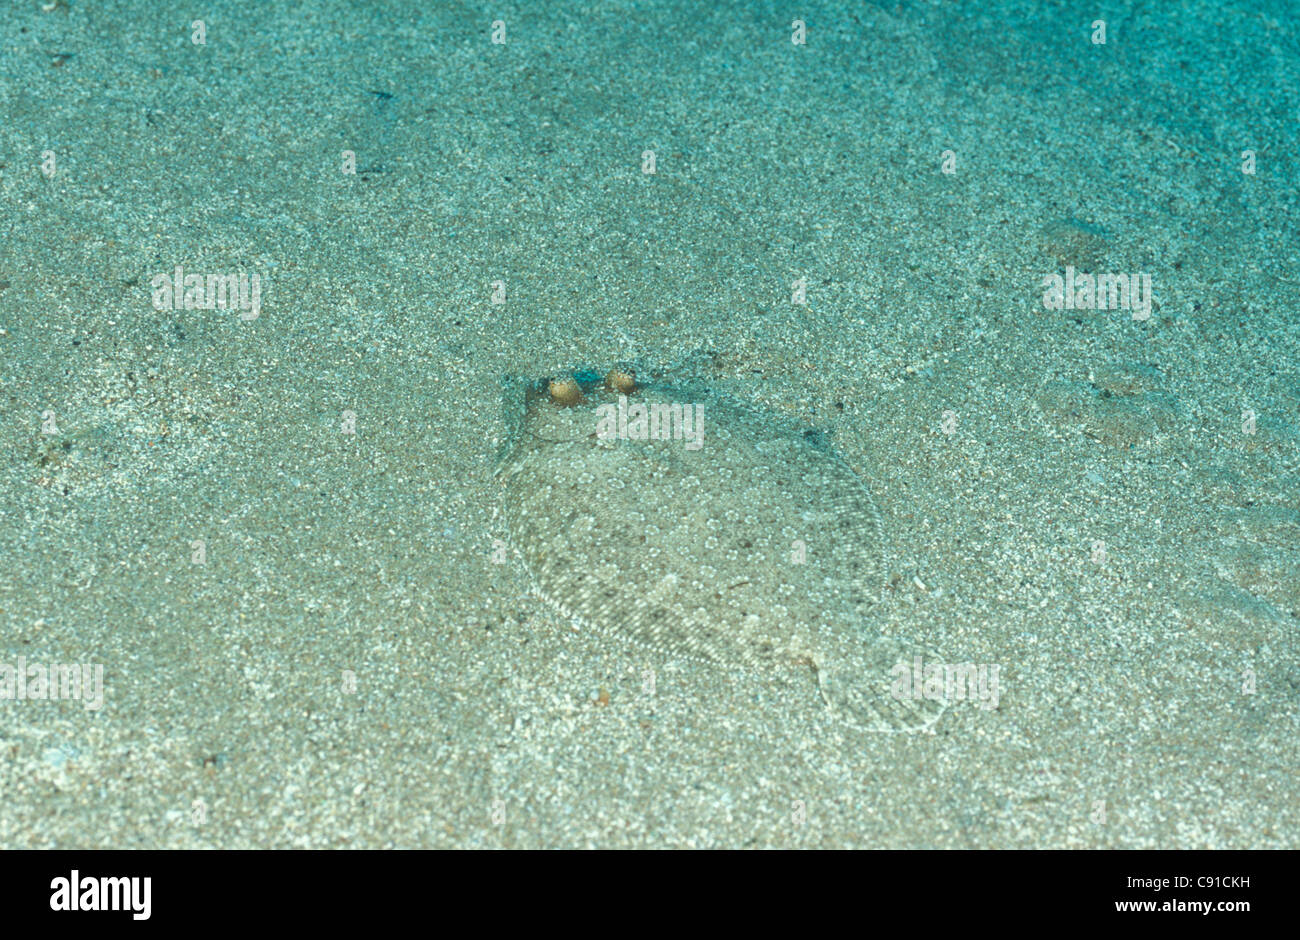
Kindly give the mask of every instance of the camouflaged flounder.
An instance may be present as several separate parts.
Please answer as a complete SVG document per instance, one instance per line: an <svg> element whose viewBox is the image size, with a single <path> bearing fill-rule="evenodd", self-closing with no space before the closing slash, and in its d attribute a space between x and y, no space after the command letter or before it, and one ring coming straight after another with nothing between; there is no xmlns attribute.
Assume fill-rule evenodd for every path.
<svg viewBox="0 0 1300 940"><path fill-rule="evenodd" d="M673 656L687 657L759 676L766 670L813 667L824 700L842 719L867 731L897 731L929 728L947 703L894 695L894 668L934 656L916 642L878 635L871 616L884 582L881 522L867 488L816 432L785 419L768 416L692 382L651 381L624 397L593 373L578 373L582 401L568 407L553 401L546 381L506 381L508 439L496 470L504 488L504 513L511 543L522 557L537 593L561 613L590 629Z"/></svg>

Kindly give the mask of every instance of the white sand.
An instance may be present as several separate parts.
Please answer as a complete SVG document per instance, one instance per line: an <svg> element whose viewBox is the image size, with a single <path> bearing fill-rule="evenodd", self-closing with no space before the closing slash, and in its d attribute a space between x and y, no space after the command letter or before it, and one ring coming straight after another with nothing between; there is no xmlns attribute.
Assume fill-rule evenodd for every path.
<svg viewBox="0 0 1300 940"><path fill-rule="evenodd" d="M33 1L0 19L0 378L0 663L102 663L105 703L0 701L0 846L597 846L1296 847L1300 700L1300 319L1297 315L1297 35L1282 3L1114 14L1105 47L1088 42L1093 11L952 13L950 4L807 6L808 45L793 47L785 6L432 7L208 3L206 47L193 46L184 5L80 1L45 14ZM1000 707L954 706L932 736L854 736L828 718L809 675L758 687L572 632L526 593L517 565L493 565L500 377L639 358L665 363L711 349L720 387L823 428L876 492L890 537L894 581L879 629L923 635L954 659L1001 666ZM1044 311L1040 279L1068 263L1152 275L1155 311ZM219 310L153 310L148 281L178 264L198 272L260 272L267 285L258 320ZM492 17L507 20L507 45L487 41ZM790 304L794 279L807 279L808 306ZM356 151L358 175L341 174L343 149ZM1258 151L1256 175L1241 173L1242 150Z"/></svg>

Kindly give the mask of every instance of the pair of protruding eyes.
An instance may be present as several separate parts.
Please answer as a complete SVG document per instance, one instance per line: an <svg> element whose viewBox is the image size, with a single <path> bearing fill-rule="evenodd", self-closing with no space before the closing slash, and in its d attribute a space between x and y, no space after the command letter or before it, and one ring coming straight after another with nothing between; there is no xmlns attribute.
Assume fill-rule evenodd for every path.
<svg viewBox="0 0 1300 940"><path fill-rule="evenodd" d="M552 402L560 406L567 407L579 404L582 400L581 386L574 376L564 376L551 379L548 383L548 389ZM608 373L604 381L605 388L626 395L632 395L636 390L635 374L630 370L614 368Z"/></svg>

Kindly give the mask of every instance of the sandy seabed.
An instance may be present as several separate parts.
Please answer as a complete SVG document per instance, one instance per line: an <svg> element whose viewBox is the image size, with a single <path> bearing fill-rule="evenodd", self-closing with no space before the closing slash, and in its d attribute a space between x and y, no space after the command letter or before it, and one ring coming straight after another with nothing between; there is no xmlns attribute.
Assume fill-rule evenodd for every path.
<svg viewBox="0 0 1300 940"><path fill-rule="evenodd" d="M1287 3L1115 8L1099 45L1091 11L1075 4L805 4L806 44L793 44L789 11L777 4L306 4L209 3L200 45L185 4L112 1L12 4L0 19L0 513L0 664L100 664L103 700L0 700L0 847L484 846L1297 847L1300 698L1300 247L1297 174L1300 44ZM718 389L821 430L872 489L883 517L890 577L878 630L922 637L957 660L1000 667L998 708L957 702L930 735L857 735L821 709L811 674L759 685L574 630L531 595L518 563L497 564L501 376L704 360ZM259 311L155 308L152 279L175 270L260 276ZM1149 276L1151 310L1048 308L1042 279L1069 271Z"/></svg>

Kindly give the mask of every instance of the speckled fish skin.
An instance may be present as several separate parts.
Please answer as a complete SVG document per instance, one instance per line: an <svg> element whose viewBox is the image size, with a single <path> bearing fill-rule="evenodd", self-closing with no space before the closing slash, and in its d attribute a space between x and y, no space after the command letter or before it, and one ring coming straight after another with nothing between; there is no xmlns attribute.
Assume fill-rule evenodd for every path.
<svg viewBox="0 0 1300 940"><path fill-rule="evenodd" d="M867 489L849 467L804 426L760 413L693 383L663 382L640 385L625 403L695 406L702 437L697 448L684 439L605 439L596 432L620 396L589 376L582 384L582 402L568 407L553 403L544 382L507 383L506 405L511 438L498 467L509 535L542 599L581 625L671 656L687 657L746 672L812 666L825 702L849 724L872 732L928 729L944 710L943 702L902 700L890 694L892 667L934 655L906 639L879 636L870 619L884 582L881 522Z"/></svg>

